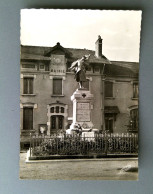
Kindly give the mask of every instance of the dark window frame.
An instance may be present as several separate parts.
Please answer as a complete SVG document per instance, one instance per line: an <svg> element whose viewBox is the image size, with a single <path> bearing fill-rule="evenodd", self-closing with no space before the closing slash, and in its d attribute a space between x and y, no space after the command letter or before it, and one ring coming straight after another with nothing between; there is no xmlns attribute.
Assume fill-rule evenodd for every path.
<svg viewBox="0 0 153 194"><path fill-rule="evenodd" d="M138 131L138 115L139 117L138 112L138 108L133 108L135 109L131 109L130 112L130 132L133 132Z"/></svg>
<svg viewBox="0 0 153 194"><path fill-rule="evenodd" d="M53 78L53 91L52 92L53 95L55 95L55 96L60 96L63 95L63 79L62 78ZM58 87L58 86L54 86L58 84L56 82L59 82L60 81L60 86L61 88ZM59 91L58 91L59 88ZM59 83L58 83L59 84Z"/></svg>
<svg viewBox="0 0 153 194"><path fill-rule="evenodd" d="M114 97L113 92L113 86L114 88L113 83L112 81L105 81L105 87L104 85L105 94L105 98L113 98Z"/></svg>
<svg viewBox="0 0 153 194"><path fill-rule="evenodd" d="M101 72L100 71L100 67L99 66L95 66L94 68L94 72L97 73Z"/></svg>
<svg viewBox="0 0 153 194"><path fill-rule="evenodd" d="M62 115L51 115L50 119L51 121L51 128L49 129L54 130L64 129L64 116Z"/></svg>
<svg viewBox="0 0 153 194"><path fill-rule="evenodd" d="M23 94L34 94L34 78L32 77L24 77L23 80Z"/></svg>
<svg viewBox="0 0 153 194"><path fill-rule="evenodd" d="M40 64L39 67L40 70L45 70L45 65L44 64ZM43 65L43 69L42 67Z"/></svg>
<svg viewBox="0 0 153 194"><path fill-rule="evenodd" d="M139 94L138 88L138 84L139 83L135 82L133 84L133 98L138 98Z"/></svg>
<svg viewBox="0 0 153 194"><path fill-rule="evenodd" d="M36 65L34 64L22 64L22 68L25 69L36 69Z"/></svg>
<svg viewBox="0 0 153 194"><path fill-rule="evenodd" d="M113 133L114 129L114 121L115 123L114 114L112 113L105 113L105 130L111 132L109 133Z"/></svg>
<svg viewBox="0 0 153 194"><path fill-rule="evenodd" d="M33 107L24 107L23 110L23 130L33 130Z"/></svg>

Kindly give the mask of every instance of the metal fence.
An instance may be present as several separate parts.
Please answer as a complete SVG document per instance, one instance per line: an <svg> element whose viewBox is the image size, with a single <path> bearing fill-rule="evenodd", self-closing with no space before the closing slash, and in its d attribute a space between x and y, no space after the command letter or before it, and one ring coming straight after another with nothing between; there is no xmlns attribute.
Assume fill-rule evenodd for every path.
<svg viewBox="0 0 153 194"><path fill-rule="evenodd" d="M60 135L44 136L31 136L30 145L30 156L42 156L61 155L84 155L103 154L107 155L108 154L121 154L138 153L138 135L136 134L123 133L121 134L110 134L104 133L106 134L97 134L93 137L87 137L79 135L64 135L58 136Z"/></svg>

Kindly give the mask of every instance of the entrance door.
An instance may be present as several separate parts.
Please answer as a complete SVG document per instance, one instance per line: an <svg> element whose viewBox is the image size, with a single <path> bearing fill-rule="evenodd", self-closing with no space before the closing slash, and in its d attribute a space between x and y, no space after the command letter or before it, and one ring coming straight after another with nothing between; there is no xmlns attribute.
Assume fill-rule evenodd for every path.
<svg viewBox="0 0 153 194"><path fill-rule="evenodd" d="M51 132L58 132L56 131L60 130L64 128L63 126L64 116L60 115L55 115L51 116Z"/></svg>

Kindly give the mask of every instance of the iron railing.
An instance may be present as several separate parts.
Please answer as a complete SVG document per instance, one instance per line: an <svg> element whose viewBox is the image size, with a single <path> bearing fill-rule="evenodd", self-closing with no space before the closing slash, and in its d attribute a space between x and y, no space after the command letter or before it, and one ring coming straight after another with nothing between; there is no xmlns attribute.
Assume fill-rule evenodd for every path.
<svg viewBox="0 0 153 194"><path fill-rule="evenodd" d="M56 135L47 136L41 135L42 136L34 135L36 136L31 136L30 141L30 156L40 156L61 155L81 155L106 154L104 155L111 154L121 154L138 153L138 135L136 134L124 133L120 134L106 133L104 134L97 134L96 133L94 137L87 137L79 135L60 135L62 136Z"/></svg>

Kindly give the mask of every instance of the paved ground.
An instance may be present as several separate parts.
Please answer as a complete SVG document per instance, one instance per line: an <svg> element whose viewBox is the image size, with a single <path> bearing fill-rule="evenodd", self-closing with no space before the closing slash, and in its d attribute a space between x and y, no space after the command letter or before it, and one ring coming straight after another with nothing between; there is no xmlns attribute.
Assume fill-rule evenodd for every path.
<svg viewBox="0 0 153 194"><path fill-rule="evenodd" d="M59 180L57 179L64 180L137 180L138 176L137 168L138 164L138 162L136 158L116 159L101 159L89 160L91 159L85 160L62 160L42 161L30 163L25 163L26 157L26 153L21 153L20 156L20 179L46 179Z"/></svg>

